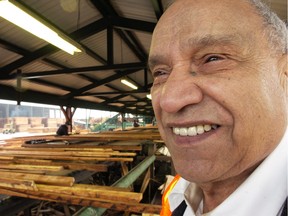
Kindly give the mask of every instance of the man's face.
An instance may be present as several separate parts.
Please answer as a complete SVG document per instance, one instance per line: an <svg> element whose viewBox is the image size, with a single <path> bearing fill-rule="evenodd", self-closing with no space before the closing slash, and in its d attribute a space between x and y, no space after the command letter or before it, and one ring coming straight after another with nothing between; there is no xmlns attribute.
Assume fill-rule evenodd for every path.
<svg viewBox="0 0 288 216"><path fill-rule="evenodd" d="M184 1L174 3L163 16L159 22L154 32L149 57L149 65L154 78L154 83L151 91L154 110L161 135L170 151L177 172L188 180L201 183L217 181L240 175L258 164L277 146L287 126L287 116L284 91L280 84L279 58L275 55L272 57L267 41L262 32L263 28L261 19L254 13L254 9L246 3L236 0L218 0Z"/></svg>

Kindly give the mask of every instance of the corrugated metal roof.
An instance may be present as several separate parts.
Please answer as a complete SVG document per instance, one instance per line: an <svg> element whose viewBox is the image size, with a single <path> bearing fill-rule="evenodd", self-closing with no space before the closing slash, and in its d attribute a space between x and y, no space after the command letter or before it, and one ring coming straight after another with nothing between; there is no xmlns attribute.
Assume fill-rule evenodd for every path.
<svg viewBox="0 0 288 216"><path fill-rule="evenodd" d="M33 91L37 91L45 93L48 93L54 95L64 95L70 92L63 90L47 86L40 84L35 83L37 82L31 82L28 80L22 80L21 87L21 92L24 92L28 90ZM17 83L17 81L15 80L7 80L3 81L0 81L0 84L7 85L7 86L11 86L16 89ZM8 92L5 93L8 94Z"/></svg>
<svg viewBox="0 0 288 216"><path fill-rule="evenodd" d="M5 20L1 19L0 18L1 39L4 40L8 41L13 44L17 44L17 46L32 52L48 44L47 42L43 40L38 38L19 27L13 25L9 22Z"/></svg>
<svg viewBox="0 0 288 216"><path fill-rule="evenodd" d="M157 20L151 1L146 1L124 0L118 1L120 0L111 0L110 2L116 11L119 15L124 17L129 18L146 21L151 22L157 22Z"/></svg>
<svg viewBox="0 0 288 216"><path fill-rule="evenodd" d="M56 52L56 53L49 56L48 59L52 60L64 66L69 68L78 67L85 67L101 65L98 61L88 55L84 52L79 53L75 53L73 56L63 51L58 51L60 52Z"/></svg>
<svg viewBox="0 0 288 216"><path fill-rule="evenodd" d="M38 61L32 62L22 67L21 68L22 73L26 73L28 74L32 72L37 72L41 73L41 71L44 71L58 69L55 67L53 67L40 60Z"/></svg>
<svg viewBox="0 0 288 216"><path fill-rule="evenodd" d="M109 77L115 74L115 71L111 70L108 70L104 71L95 71L86 73L86 75L97 80L101 80Z"/></svg>
<svg viewBox="0 0 288 216"><path fill-rule="evenodd" d="M88 101L96 103L101 103L105 100L96 97L88 96L76 96L75 98L82 100Z"/></svg>
<svg viewBox="0 0 288 216"><path fill-rule="evenodd" d="M0 57L1 55L0 67L2 67L13 62L14 61L15 61L21 57L22 56L8 50L4 49L0 47Z"/></svg>
<svg viewBox="0 0 288 216"><path fill-rule="evenodd" d="M30 7L43 17L51 22L64 31L69 33L78 29L102 17L96 8L92 5L90 1L86 0L52 0L48 1L38 0L25 0L24 3Z"/></svg>
<svg viewBox="0 0 288 216"><path fill-rule="evenodd" d="M150 73L145 74L146 66L151 40L152 32L157 22L157 18L172 0L155 0L153 5L151 0L52 0L48 1L30 0L17 1L42 18L82 46L83 52L72 56L50 45L46 42L27 33L21 29L0 18L0 98L7 98L11 95L10 99L15 99L15 87L15 72L18 68L23 72L22 88L33 90L33 97L24 97L34 103L41 99L48 98L47 103L56 104L69 104L81 107L108 109L120 112L134 112L141 113L140 109L147 109L142 113L152 113L151 101L146 98L152 83L152 78ZM287 0L265 0L279 15L283 20L287 20ZM128 77L139 86L138 93L119 82L122 76ZM111 44L110 32L114 32ZM14 94L3 93L9 90ZM156 7L159 2L163 3Z"/></svg>
<svg viewBox="0 0 288 216"><path fill-rule="evenodd" d="M107 32L108 31L104 30L87 38L82 41L82 43L89 47L92 50L102 57L104 59L108 58L107 57Z"/></svg>
<svg viewBox="0 0 288 216"><path fill-rule="evenodd" d="M57 76L50 77L44 78L42 78L44 81L53 82L53 83L67 87L74 88L81 88L87 85L91 84L92 83L79 76L75 75L59 75Z"/></svg>
<svg viewBox="0 0 288 216"><path fill-rule="evenodd" d="M139 62L139 60L136 56L129 48L123 40L118 36L120 35L114 34L114 63L118 64L122 63L135 62Z"/></svg>

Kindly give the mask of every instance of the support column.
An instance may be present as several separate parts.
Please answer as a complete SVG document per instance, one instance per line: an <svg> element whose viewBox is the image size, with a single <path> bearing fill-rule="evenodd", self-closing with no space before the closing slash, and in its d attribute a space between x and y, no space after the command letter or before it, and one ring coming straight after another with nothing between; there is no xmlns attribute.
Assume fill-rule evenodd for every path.
<svg viewBox="0 0 288 216"><path fill-rule="evenodd" d="M22 97L21 93L22 89L22 72L21 70L17 70L17 77L16 75L17 79L16 77L17 81L16 89L17 93L17 104L18 106L21 105Z"/></svg>
<svg viewBox="0 0 288 216"><path fill-rule="evenodd" d="M68 130L68 132L72 133L70 132L72 132L72 128L73 116L75 114L76 108L73 108L73 111L71 106L70 108L69 106L65 108L62 106L60 107L65 117L65 121L69 123Z"/></svg>
<svg viewBox="0 0 288 216"><path fill-rule="evenodd" d="M126 123L125 114L123 113L121 113L122 125L122 131L124 131L126 127Z"/></svg>

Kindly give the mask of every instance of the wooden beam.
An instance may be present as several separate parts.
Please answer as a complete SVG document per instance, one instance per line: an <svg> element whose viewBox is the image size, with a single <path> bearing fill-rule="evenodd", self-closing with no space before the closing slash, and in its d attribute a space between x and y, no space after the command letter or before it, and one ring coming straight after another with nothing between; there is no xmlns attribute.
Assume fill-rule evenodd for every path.
<svg viewBox="0 0 288 216"><path fill-rule="evenodd" d="M144 178L142 184L140 191L140 193L144 193L146 189L149 184L150 178L150 176L151 170L149 166L148 170L147 170Z"/></svg>
<svg viewBox="0 0 288 216"><path fill-rule="evenodd" d="M48 159L57 160L74 161L78 161L76 160L83 161L97 162L102 161L121 161L132 162L133 160L133 158L123 157L86 157L68 156L59 156L41 155L27 155L23 156L23 155L21 156L16 156L15 158L23 159L28 158L33 158Z"/></svg>
<svg viewBox="0 0 288 216"><path fill-rule="evenodd" d="M13 189L20 189L25 190L38 191L38 189L34 181L24 180L12 179L8 178L10 179L4 177L0 177L0 188Z"/></svg>
<svg viewBox="0 0 288 216"><path fill-rule="evenodd" d="M107 172L108 166L109 165L104 164L86 163L63 162L53 162L50 160L44 160L26 159L15 159L13 162L17 164L25 164L36 165L55 166L63 166L64 169L71 170L85 170L99 172Z"/></svg>
<svg viewBox="0 0 288 216"><path fill-rule="evenodd" d="M94 144L69 144L69 149L71 146L71 148L76 150L77 148L81 149L83 148L88 149L86 148L97 150L98 148L103 149L111 149L117 151L140 151L142 150L142 146L140 145L121 145L107 144L98 146ZM22 144L22 147L29 148L33 149L33 148L37 149L38 148L43 148L43 149L47 148L51 148L52 145L53 147L53 149L62 148L67 148L67 145L63 144L64 145L56 144L58 145L48 144L34 144L36 145L30 144Z"/></svg>
<svg viewBox="0 0 288 216"><path fill-rule="evenodd" d="M49 185L41 185L37 184L37 187L39 191L39 193L52 193L60 195L58 196L65 195L70 195L82 197L87 199L94 198L104 199L114 201L140 202L142 198L142 194L141 193L131 192L116 190L110 189L113 187L103 189L100 187L94 187L91 185L82 185L78 187L77 183L70 187L57 186Z"/></svg>
<svg viewBox="0 0 288 216"><path fill-rule="evenodd" d="M88 199L84 197L80 196L66 195L62 194L60 195L53 193L44 193L38 194L37 192L29 191L24 192L20 191L1 189L0 187L0 193L9 195L14 196L18 196L28 198L45 200L59 202L64 203L68 203L76 205L86 206L103 207L101 208L111 209L119 211L125 211L143 213L150 213L159 214L162 206L158 205L145 204L134 202L128 202L114 201L96 198L90 198Z"/></svg>
<svg viewBox="0 0 288 216"><path fill-rule="evenodd" d="M19 173L5 172L0 171L0 176L4 178L11 179L26 180L30 181L34 181L35 183L42 184L54 185L63 186L71 186L74 184L75 180L73 177L59 176L52 176L46 175L32 174L26 173L28 174L23 173Z"/></svg>
<svg viewBox="0 0 288 216"><path fill-rule="evenodd" d="M49 171L56 171L54 172L60 171L64 169L63 166L47 166L35 165L31 165L15 164L0 164L0 169L6 169L23 170L32 170Z"/></svg>

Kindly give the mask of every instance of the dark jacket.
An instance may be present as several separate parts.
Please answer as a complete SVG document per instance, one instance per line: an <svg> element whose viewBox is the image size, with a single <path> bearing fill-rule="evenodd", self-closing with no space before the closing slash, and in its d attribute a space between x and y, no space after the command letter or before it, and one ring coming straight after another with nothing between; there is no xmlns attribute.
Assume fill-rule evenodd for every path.
<svg viewBox="0 0 288 216"><path fill-rule="evenodd" d="M68 126L65 124L64 124L60 126L57 131L56 134L60 136L64 135L68 135Z"/></svg>

